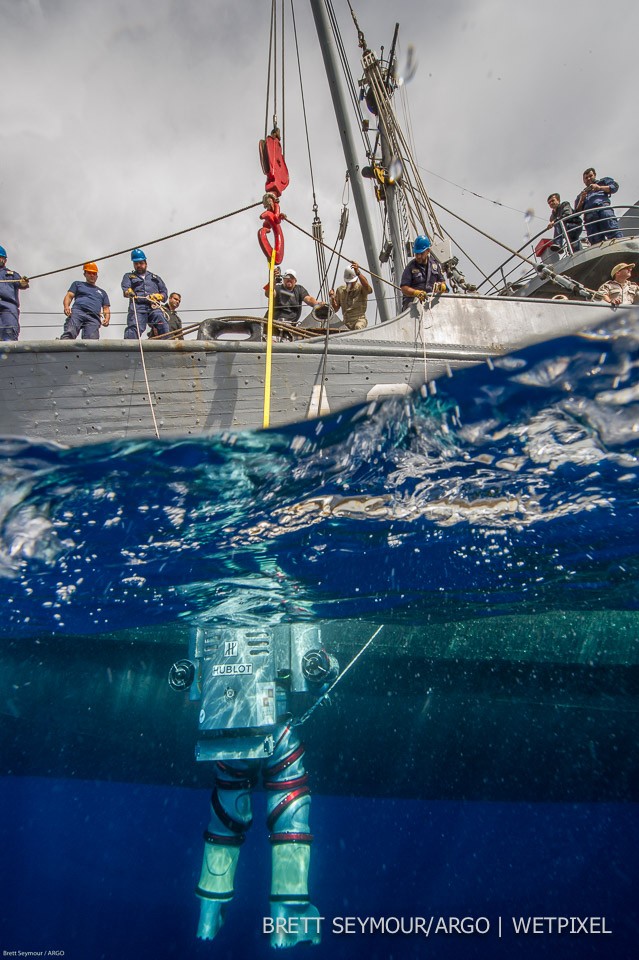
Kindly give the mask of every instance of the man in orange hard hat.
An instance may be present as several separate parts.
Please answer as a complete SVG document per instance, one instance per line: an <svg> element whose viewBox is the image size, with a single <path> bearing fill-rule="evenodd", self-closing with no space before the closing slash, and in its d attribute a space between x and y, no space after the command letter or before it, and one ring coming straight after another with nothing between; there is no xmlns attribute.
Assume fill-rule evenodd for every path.
<svg viewBox="0 0 639 960"><path fill-rule="evenodd" d="M84 281L74 280L64 298L63 307L66 319L60 340L75 340L81 332L82 339L99 339L101 325L107 327L110 321L110 302L107 293L101 288L97 286L98 268L95 262L84 263Z"/></svg>

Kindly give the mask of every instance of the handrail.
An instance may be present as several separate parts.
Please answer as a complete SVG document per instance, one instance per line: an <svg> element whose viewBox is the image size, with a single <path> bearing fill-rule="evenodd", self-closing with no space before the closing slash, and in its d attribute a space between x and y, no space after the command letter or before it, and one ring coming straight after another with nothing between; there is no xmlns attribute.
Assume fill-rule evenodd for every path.
<svg viewBox="0 0 639 960"><path fill-rule="evenodd" d="M625 237L639 236L639 203L628 205L607 205L605 209L624 210L625 214L619 217L619 228ZM499 265L478 284L478 291L487 282L491 281L496 274L500 273L504 285L515 270L520 266L522 262L512 253L508 258ZM562 251L560 260L574 253L566 232L565 221L577 217L581 218L590 211L574 211L566 217L557 220L554 224L562 224L566 244ZM518 249L516 253L520 253L532 245L551 229L547 226L529 239ZM631 210L636 210L636 226L624 228L621 221ZM524 281L535 274L531 273L525 275L520 279ZM506 272L506 266L515 260L511 270ZM580 241L586 249L589 245L587 239ZM494 281L491 285L496 288Z"/></svg>

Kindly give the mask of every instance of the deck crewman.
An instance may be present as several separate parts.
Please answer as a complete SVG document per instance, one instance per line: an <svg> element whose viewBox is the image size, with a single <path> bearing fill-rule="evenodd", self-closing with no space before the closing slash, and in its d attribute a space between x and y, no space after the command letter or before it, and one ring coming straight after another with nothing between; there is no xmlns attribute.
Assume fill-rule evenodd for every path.
<svg viewBox="0 0 639 960"><path fill-rule="evenodd" d="M362 273L357 262L352 262L351 266L344 270L344 284L338 287L336 291L331 289L329 293L332 308L335 312L341 307L345 326L350 330L361 330L366 328L367 324L366 312L368 296L372 293L372 288L367 279Z"/></svg>
<svg viewBox="0 0 639 960"><path fill-rule="evenodd" d="M19 318L20 310L19 295L20 291L29 288L29 280L18 272L6 268L7 253L4 247L0 246L0 341L18 341L20 329Z"/></svg>
<svg viewBox="0 0 639 960"><path fill-rule="evenodd" d="M413 298L417 298L423 301L428 294L444 293L447 289L441 264L435 257L430 255L431 241L426 235L418 235L415 240L413 246L414 259L409 262L404 270L400 281L400 285L403 296L402 309L406 309Z"/></svg>
<svg viewBox="0 0 639 960"><path fill-rule="evenodd" d="M619 184L610 177L597 177L595 169L591 167L586 169L583 174L584 188L577 197L574 206L575 212L584 212L584 221L589 242L593 245L608 239L617 239L623 237L618 222L610 205L611 195L617 192Z"/></svg>
<svg viewBox="0 0 639 960"><path fill-rule="evenodd" d="M107 292L97 286L98 270L97 264L93 262L86 262L83 269L84 281L73 281L64 297L63 306L66 319L61 340L75 340L81 332L82 339L98 340L100 335L100 326L109 326L110 318L110 302Z"/></svg>
<svg viewBox="0 0 639 960"><path fill-rule="evenodd" d="M622 262L615 265L611 271L612 280L603 284L598 288L598 292L604 300L616 306L624 304L634 304L639 302L639 287L636 282L631 281L631 275L635 265Z"/></svg>
<svg viewBox="0 0 639 960"><path fill-rule="evenodd" d="M564 248L564 235L568 237L570 252L577 252L581 250L580 238L583 228L581 217L575 215L569 201L561 201L560 194L555 192L548 195L547 202L551 210L548 228L554 228L553 245L560 250Z"/></svg>
<svg viewBox="0 0 639 960"><path fill-rule="evenodd" d="M169 332L169 325L163 309L168 297L168 290L162 278L147 270L147 262L145 253L139 247L130 253L134 271L125 273L122 279L121 285L124 297L130 301L127 316L127 324L124 335L124 339L135 339L146 330L147 324L152 328L155 336Z"/></svg>
<svg viewBox="0 0 639 960"><path fill-rule="evenodd" d="M292 269L287 269L283 274L282 283L276 286L274 292L274 320L291 325L297 325L301 316L303 303L313 307L319 302L311 295L305 287L297 282L297 272ZM268 297L268 289L265 293Z"/></svg>
<svg viewBox="0 0 639 960"><path fill-rule="evenodd" d="M181 294L177 292L171 292L168 299L167 310L167 318L170 332L175 334L175 339L185 339L182 331L183 327L181 319L177 312L176 312L181 303Z"/></svg>

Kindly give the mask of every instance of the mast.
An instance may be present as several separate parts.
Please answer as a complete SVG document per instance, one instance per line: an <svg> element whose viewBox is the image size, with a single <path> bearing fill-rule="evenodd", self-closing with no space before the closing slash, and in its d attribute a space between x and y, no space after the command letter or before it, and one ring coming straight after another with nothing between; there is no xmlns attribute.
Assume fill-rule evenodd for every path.
<svg viewBox="0 0 639 960"><path fill-rule="evenodd" d="M378 104L379 131L383 168L386 173L384 188L384 194L391 241L391 259L393 264L394 282L398 285L405 265L404 250L397 198L398 184L389 177L393 164L393 160L399 161L393 154L389 132L387 128L386 113ZM390 93L388 86L392 81L394 53L399 26L396 24L391 51L388 61L388 70L386 80L382 76L380 65L374 53L366 47L362 57L362 63L367 81L376 101L383 91L387 94L390 103ZM401 293L396 289L395 294L397 312L401 309Z"/></svg>
<svg viewBox="0 0 639 960"><path fill-rule="evenodd" d="M382 282L376 277L379 267L374 234L367 204L365 191L361 176L361 168L357 161L357 154L353 140L346 100L339 78L338 63L333 39L329 26L323 0L310 0L311 5L337 120L348 172L353 191L353 196L362 234L365 251L373 289L377 302L381 322L390 319Z"/></svg>

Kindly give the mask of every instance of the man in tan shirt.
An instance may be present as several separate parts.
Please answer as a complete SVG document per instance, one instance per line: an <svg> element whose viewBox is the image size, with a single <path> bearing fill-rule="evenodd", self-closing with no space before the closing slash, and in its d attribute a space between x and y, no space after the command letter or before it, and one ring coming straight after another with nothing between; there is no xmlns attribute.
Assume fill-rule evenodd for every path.
<svg viewBox="0 0 639 960"><path fill-rule="evenodd" d="M639 302L639 285L629 280L635 265L622 262L615 265L611 271L612 280L605 283L599 287L598 292L605 301L614 305L627 304L633 304Z"/></svg>
<svg viewBox="0 0 639 960"><path fill-rule="evenodd" d="M372 292L372 288L367 279L361 272L357 262L353 262L344 272L344 284L338 287L337 291L330 289L329 294L332 308L335 312L341 307L344 324L351 330L361 330L367 327L366 310L368 297Z"/></svg>

